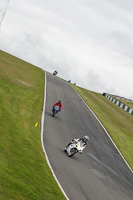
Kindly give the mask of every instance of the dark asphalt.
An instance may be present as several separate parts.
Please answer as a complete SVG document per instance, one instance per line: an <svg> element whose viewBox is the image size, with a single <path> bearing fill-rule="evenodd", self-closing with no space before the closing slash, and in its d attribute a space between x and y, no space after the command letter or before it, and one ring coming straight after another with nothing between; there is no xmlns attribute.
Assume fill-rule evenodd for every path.
<svg viewBox="0 0 133 200"><path fill-rule="evenodd" d="M54 171L56 176L70 200L133 200L133 175L121 157L105 132L99 123L96 119L69 84L48 73L47 74L46 106L45 114L44 129L44 144L49 160ZM84 135L89 135L90 139L88 145L81 156L79 153L73 156L75 157L69 158L63 150L68 142L72 139L84 136ZM53 103L59 100L60 98L63 103L63 107L62 111L53 118L51 114L51 110Z"/></svg>

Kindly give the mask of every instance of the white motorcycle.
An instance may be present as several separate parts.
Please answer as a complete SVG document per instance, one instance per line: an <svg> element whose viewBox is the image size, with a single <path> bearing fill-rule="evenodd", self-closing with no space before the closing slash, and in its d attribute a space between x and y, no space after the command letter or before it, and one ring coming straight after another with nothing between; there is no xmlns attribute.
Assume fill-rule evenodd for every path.
<svg viewBox="0 0 133 200"><path fill-rule="evenodd" d="M79 142L74 141L76 142L71 143L66 147L64 151L66 152L69 157L71 157L75 154L79 152L81 155L83 151L83 149L87 146L81 141L77 141Z"/></svg>

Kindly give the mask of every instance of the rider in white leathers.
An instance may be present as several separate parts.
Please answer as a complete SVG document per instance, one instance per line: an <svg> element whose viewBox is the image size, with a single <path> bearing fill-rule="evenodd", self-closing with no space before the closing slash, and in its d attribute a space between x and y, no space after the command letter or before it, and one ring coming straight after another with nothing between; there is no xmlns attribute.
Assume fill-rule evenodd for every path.
<svg viewBox="0 0 133 200"><path fill-rule="evenodd" d="M80 140L81 142L82 140L83 146L87 146L87 141L88 143L89 137L88 136L84 136L83 138L74 139L70 142L68 143L65 149L66 152L66 150L70 144L75 143L76 142L77 144Z"/></svg>

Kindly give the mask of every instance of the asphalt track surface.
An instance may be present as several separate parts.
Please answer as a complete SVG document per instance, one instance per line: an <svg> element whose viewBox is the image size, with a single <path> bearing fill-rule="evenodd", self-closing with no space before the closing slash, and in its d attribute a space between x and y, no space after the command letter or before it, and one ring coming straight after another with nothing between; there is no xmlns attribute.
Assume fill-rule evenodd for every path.
<svg viewBox="0 0 133 200"><path fill-rule="evenodd" d="M133 200L133 175L116 149L100 124L89 109L86 106L70 85L66 82L56 77L51 74L47 73L46 105L45 111L44 130L43 140L46 152L48 156L51 165L57 178L66 194L70 200ZM71 139L81 137L85 135L89 135L90 139L88 145L84 150L83 154L75 154L72 158L68 157L64 150L66 145ZM51 110L53 103L59 100L60 98L63 103L63 110L52 118Z"/></svg>

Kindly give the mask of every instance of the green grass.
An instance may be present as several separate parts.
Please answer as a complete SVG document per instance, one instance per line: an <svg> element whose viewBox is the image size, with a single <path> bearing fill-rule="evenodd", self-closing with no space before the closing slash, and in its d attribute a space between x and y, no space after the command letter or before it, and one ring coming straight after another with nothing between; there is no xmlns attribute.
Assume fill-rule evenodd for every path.
<svg viewBox="0 0 133 200"><path fill-rule="evenodd" d="M40 133L41 123L41 117L43 104L44 84L44 71L15 57L8 54L0 50L0 120L0 199L4 200L56 200L65 199L56 182L46 162L44 153L43 152L41 144L41 137ZM38 126L35 128L35 123L38 122Z"/></svg>
<svg viewBox="0 0 133 200"><path fill-rule="evenodd" d="M72 85L82 97L93 111L102 123L108 132L119 149L130 166L133 170L133 116L122 109L105 98L102 94L90 91L76 86Z"/></svg>

